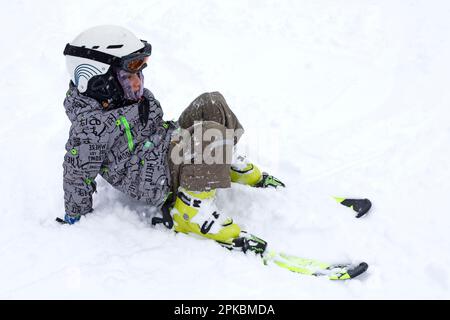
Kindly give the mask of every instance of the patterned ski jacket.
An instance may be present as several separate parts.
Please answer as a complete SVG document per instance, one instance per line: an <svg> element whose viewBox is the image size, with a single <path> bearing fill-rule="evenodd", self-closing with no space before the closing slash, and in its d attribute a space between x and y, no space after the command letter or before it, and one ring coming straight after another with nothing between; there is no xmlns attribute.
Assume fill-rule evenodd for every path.
<svg viewBox="0 0 450 320"><path fill-rule="evenodd" d="M159 103L147 88L144 92L145 99L141 102L111 110L105 110L96 100L80 94L76 88L71 83L64 102L67 115L72 123L67 143L63 166L64 170L64 177L63 184L66 213L71 215L84 214L92 211L92 195L96 188L95 178L99 174L114 187L133 198L145 201L152 206L160 208L164 201L170 189L170 177L167 157L171 134L176 125L163 121L163 112Z"/></svg>

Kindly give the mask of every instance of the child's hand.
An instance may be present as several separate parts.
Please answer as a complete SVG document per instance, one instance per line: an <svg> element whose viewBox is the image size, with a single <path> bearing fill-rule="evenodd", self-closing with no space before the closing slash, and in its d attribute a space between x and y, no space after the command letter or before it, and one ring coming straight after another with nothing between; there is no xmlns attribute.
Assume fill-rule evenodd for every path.
<svg viewBox="0 0 450 320"><path fill-rule="evenodd" d="M73 214L68 214L66 213L64 217L64 221L69 224L73 224L79 221L81 217L81 215L80 214L76 214L72 215Z"/></svg>

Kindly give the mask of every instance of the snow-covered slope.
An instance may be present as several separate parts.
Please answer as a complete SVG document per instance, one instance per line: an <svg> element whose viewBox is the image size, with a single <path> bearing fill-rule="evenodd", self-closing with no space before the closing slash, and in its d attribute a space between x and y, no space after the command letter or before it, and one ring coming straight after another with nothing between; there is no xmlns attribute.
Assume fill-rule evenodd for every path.
<svg viewBox="0 0 450 320"><path fill-rule="evenodd" d="M450 109L450 41L448 37L450 6L446 1L374 1L290 1L260 0L236 1L88 1L21 1L4 3L0 16L2 43L0 54L1 147L0 298L251 299L289 299L450 298L450 206L448 194L450 187ZM336 282L291 273L275 267L264 267L256 258L221 249L214 243L151 228L139 217L149 209L142 204L131 201L98 178L99 190L94 199L95 212L73 227L61 226L54 222L55 216L63 216L62 163L69 126L62 104L69 80L62 52L65 44L89 26L112 23L125 26L152 43L154 49L145 82L162 104L166 119L175 118L200 92L220 90L247 130L238 148L263 168L284 180L289 188L281 190L259 190L237 185L219 192L218 204L251 232L265 238L271 246L296 255L328 261L367 261L370 266L367 274L348 282ZM331 196L369 197L374 207L364 219L355 219L352 211L335 203Z"/></svg>

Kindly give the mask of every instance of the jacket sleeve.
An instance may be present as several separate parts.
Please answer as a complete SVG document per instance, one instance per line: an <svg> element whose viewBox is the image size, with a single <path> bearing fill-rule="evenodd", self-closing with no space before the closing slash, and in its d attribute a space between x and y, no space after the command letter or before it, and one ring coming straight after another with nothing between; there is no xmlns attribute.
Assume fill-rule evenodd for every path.
<svg viewBox="0 0 450 320"><path fill-rule="evenodd" d="M82 118L72 124L70 131L69 138L66 144L66 153L64 157L63 168L63 183L65 206L65 212L69 215L83 215L92 211L92 195L96 188L95 179L99 172L103 162L107 155L108 141L108 131L100 119L93 116L86 118Z"/></svg>

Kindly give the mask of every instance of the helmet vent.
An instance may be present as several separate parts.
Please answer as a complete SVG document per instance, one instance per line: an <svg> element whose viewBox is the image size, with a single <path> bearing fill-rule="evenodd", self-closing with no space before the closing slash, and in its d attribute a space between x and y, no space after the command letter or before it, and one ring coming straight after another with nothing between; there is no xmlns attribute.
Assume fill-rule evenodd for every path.
<svg viewBox="0 0 450 320"><path fill-rule="evenodd" d="M101 46L96 46L98 45L94 46L93 45L92 49L97 49Z"/></svg>
<svg viewBox="0 0 450 320"><path fill-rule="evenodd" d="M111 45L107 46L107 49L118 49L123 47L125 45L121 44L119 45Z"/></svg>

